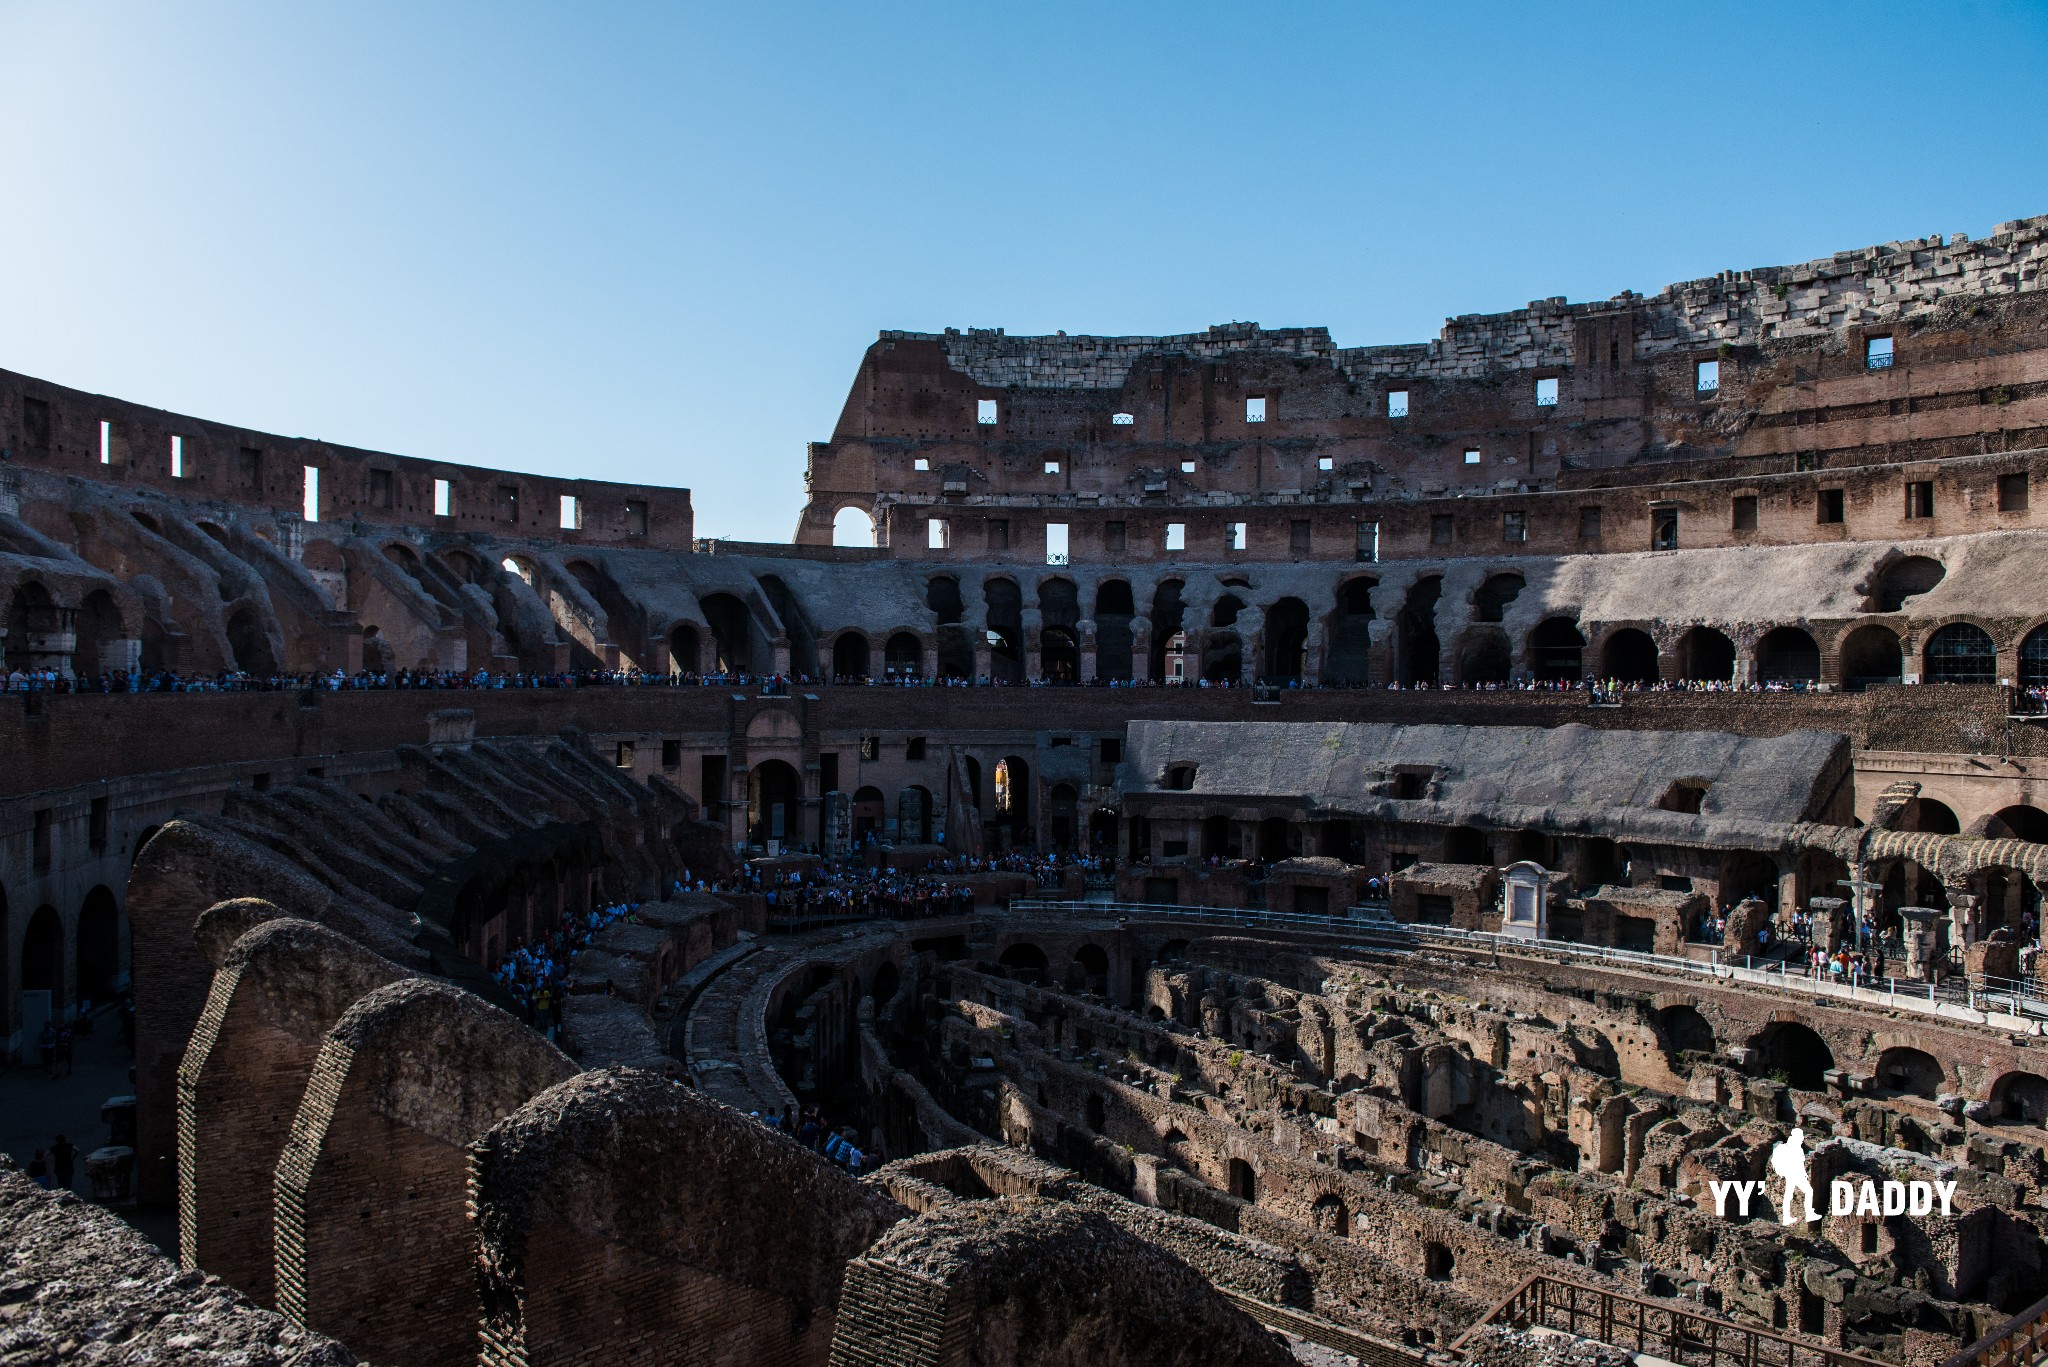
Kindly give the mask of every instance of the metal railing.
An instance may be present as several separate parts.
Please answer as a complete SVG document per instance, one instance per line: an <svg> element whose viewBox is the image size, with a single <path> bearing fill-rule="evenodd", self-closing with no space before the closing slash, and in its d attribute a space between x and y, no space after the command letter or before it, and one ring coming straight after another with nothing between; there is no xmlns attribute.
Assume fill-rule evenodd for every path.
<svg viewBox="0 0 2048 1367"><path fill-rule="evenodd" d="M2048 1298L2044 1298L1997 1327L1991 1333L1947 1360L1942 1367L2030 1367L2048 1353Z"/></svg>
<svg viewBox="0 0 2048 1367"><path fill-rule="evenodd" d="M1412 948L1417 941L1431 940L1494 952L1545 953L1585 961L1611 963L1654 972L1728 980L1794 992L1930 1013L1946 1006L2048 1019L2048 993L2034 981L1997 978L1951 979L1939 984L1888 977L1882 985L1809 977L1799 965L1782 960L1715 956L1705 960L1568 941L1531 938L1388 919L1386 901L1361 902L1345 912L1322 915L1235 908L1125 902L1080 902L1019 898L1010 907L1020 912L1171 919L1221 927L1298 929L1340 933L1354 941Z"/></svg>
<svg viewBox="0 0 2048 1367"><path fill-rule="evenodd" d="M1688 1367L1887 1367L1877 1359L1811 1339L1746 1325L1686 1307L1645 1300L1543 1274L1534 1274L1450 1346L1459 1354L1484 1326L1517 1329L1542 1328L1593 1340Z"/></svg>

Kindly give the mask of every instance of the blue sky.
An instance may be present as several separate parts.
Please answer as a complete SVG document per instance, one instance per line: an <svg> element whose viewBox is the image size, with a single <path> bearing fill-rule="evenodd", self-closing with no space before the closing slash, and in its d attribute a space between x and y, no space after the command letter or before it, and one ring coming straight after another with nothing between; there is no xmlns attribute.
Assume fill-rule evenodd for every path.
<svg viewBox="0 0 2048 1367"><path fill-rule="evenodd" d="M828 437L863 349L880 328L1165 333L1234 320L1329 327L1341 344L1426 340L1454 313L1504 310L1550 294L1583 299L1928 232L1985 234L1996 221L2047 211L2048 4L1028 4L317 4L111 4L0 0L0 365L75 386L263 429L470 463L692 487L700 534L786 541L802 499L803 442Z"/></svg>

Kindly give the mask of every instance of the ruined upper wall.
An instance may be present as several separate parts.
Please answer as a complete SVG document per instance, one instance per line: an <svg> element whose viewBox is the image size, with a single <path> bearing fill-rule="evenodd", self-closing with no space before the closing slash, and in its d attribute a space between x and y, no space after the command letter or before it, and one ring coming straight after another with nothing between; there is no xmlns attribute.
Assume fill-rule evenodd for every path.
<svg viewBox="0 0 2048 1367"><path fill-rule="evenodd" d="M434 530L686 550L693 545L693 514L688 490L523 474L365 450L317 440L260 432L80 391L0 369L0 463L153 489L184 499L267 510L291 531L306 525L307 469L318 469L317 522L347 525L357 519ZM437 480L448 483L447 514L437 513ZM564 499L574 499L574 526L564 527Z"/></svg>

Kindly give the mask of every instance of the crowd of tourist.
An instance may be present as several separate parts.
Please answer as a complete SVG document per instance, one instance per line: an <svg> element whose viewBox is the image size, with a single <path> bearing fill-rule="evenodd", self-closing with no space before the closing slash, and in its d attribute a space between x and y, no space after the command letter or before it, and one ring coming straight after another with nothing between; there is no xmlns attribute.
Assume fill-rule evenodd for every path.
<svg viewBox="0 0 2048 1367"><path fill-rule="evenodd" d="M1046 687L1080 686L1078 681L1040 677L1020 679L910 676L814 678L804 673L644 673L638 670L585 669L555 672L512 670L430 670L418 669L256 673L240 670L204 671L161 670L70 674L51 669L28 671L15 667L0 679L6 691L99 694L186 692L257 692L554 689L604 686L684 688L695 687L755 687L770 695L822 684L895 688ZM1813 682L1788 680L1743 683L1693 680L1627 681L1616 679L1516 679L1451 685L1427 681L1368 684L1291 679L1256 683L1228 677L1153 680L1097 679L1085 686L1120 689L1155 688L1373 689L1434 692L1586 692L1594 702L1624 694L1674 692L1770 692L1811 690ZM2048 706L2048 690L2032 689L2023 694L2037 706Z"/></svg>
<svg viewBox="0 0 2048 1367"><path fill-rule="evenodd" d="M750 1112L752 1118L789 1137L802 1146L821 1155L854 1176L860 1176L872 1158L856 1146L854 1129L850 1127L834 1128L826 1124L818 1108L806 1107L799 1113L787 1105L778 1111Z"/></svg>
<svg viewBox="0 0 2048 1367"><path fill-rule="evenodd" d="M1695 942L1720 945L1728 952L1785 963L1813 980L1863 987L1884 984L1888 968L1903 956L1904 948L1895 932L1880 925L1874 912L1866 910L1859 919L1848 915L1839 930L1832 930L1829 920L1802 907L1765 919L1747 944L1730 944L1726 938L1733 909L1726 905L1702 909L1687 935ZM2025 911L2019 935L2022 977L2032 977L2040 930L2038 912Z"/></svg>
<svg viewBox="0 0 2048 1367"><path fill-rule="evenodd" d="M958 880L975 874L1016 873L1033 879L1040 887L1060 887L1069 871L1099 872L1106 866L1103 860L1060 853L1016 852L985 856L951 855L912 871L870 865L856 859L776 868L749 861L727 879L685 881L684 890L762 895L774 919L851 918L874 916L908 919L972 913L975 902L974 887Z"/></svg>
<svg viewBox="0 0 2048 1367"><path fill-rule="evenodd" d="M619 922L637 922L638 902L620 902L587 911L566 913L558 925L530 943L516 943L490 970L491 977L512 998L525 1022L551 1039L558 1039L563 1016L564 997L569 985L569 966L576 952L588 946L600 931Z"/></svg>

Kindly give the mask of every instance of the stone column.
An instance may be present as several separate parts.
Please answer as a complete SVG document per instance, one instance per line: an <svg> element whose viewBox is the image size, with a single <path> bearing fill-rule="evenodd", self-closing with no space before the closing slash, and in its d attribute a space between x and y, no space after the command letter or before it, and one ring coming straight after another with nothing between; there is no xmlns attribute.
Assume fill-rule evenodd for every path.
<svg viewBox="0 0 2048 1367"><path fill-rule="evenodd" d="M1094 620L1085 618L1077 623L1076 631L1078 640L1079 666L1079 680L1085 683L1094 680L1097 675L1097 628Z"/></svg>
<svg viewBox="0 0 2048 1367"><path fill-rule="evenodd" d="M1139 614L1131 619L1132 647L1132 679L1137 682L1150 681L1151 625L1149 617Z"/></svg>
<svg viewBox="0 0 2048 1367"><path fill-rule="evenodd" d="M1026 681L1042 677L1041 639L1043 624L1043 615L1040 609L1028 606L1022 610L1022 628L1023 672Z"/></svg>
<svg viewBox="0 0 2048 1367"><path fill-rule="evenodd" d="M1240 667L1240 681L1248 685L1258 678L1264 655L1264 613L1256 607L1248 607L1239 615L1235 625L1241 644Z"/></svg>
<svg viewBox="0 0 2048 1367"><path fill-rule="evenodd" d="M1302 680L1304 684L1319 682L1323 679L1327 635L1323 619L1312 615L1308 625L1305 654L1302 669Z"/></svg>

